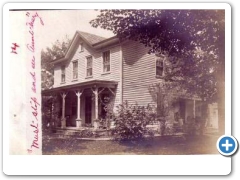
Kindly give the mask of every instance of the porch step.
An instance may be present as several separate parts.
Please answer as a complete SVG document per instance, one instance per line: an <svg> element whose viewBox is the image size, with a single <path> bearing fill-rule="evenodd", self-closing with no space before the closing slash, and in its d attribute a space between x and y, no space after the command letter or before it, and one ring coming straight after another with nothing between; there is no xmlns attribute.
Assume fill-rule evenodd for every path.
<svg viewBox="0 0 240 180"><path fill-rule="evenodd" d="M67 129L55 129L55 132L53 132L53 136L60 138L74 138L72 137L79 138L87 138L106 137L110 137L111 135L111 130L96 130L92 128L87 128L75 129L71 129L65 128Z"/></svg>

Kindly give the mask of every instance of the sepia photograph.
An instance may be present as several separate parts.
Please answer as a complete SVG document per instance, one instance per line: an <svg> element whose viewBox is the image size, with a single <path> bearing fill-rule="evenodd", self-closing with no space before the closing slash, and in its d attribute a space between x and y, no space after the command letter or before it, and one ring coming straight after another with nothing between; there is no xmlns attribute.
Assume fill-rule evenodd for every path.
<svg viewBox="0 0 240 180"><path fill-rule="evenodd" d="M219 9L133 9L94 9L90 10L45 10L37 11L45 25L44 15L48 17L48 27L42 38L41 57L41 75L42 155L185 155L218 154L216 147L216 142L219 136L224 134L225 126L225 9Z"/></svg>
<svg viewBox="0 0 240 180"><path fill-rule="evenodd" d="M3 102L3 174L8 175L107 176L169 176L190 175L205 176L233 174L236 154L238 149L236 117L237 97L232 99L237 93L233 72L237 72L237 62L234 56L237 41L231 39L238 34L233 29L235 22L233 6L227 3L151 3L147 2L129 3L102 3L98 2L72 3L7 3L3 5Z"/></svg>

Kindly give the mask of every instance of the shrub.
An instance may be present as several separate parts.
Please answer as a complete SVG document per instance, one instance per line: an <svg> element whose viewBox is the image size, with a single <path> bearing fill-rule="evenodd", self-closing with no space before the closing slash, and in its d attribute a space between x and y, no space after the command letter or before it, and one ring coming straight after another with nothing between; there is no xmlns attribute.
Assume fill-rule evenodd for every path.
<svg viewBox="0 0 240 180"><path fill-rule="evenodd" d="M160 131L161 135L165 135L166 125L166 121L163 119L159 119L160 123Z"/></svg>
<svg viewBox="0 0 240 180"><path fill-rule="evenodd" d="M144 134L148 132L147 128L145 127L149 124L153 124L156 119L156 113L154 108L149 105L146 107L142 106L138 106L137 104L133 105L129 105L127 101L126 102L119 106L118 105L117 114L115 118L115 125L114 132L116 139L121 140L132 140L142 138Z"/></svg>

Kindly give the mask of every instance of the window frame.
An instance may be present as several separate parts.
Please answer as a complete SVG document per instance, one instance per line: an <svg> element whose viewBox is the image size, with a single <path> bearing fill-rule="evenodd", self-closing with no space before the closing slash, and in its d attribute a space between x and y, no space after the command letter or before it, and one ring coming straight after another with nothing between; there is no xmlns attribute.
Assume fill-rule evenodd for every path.
<svg viewBox="0 0 240 180"><path fill-rule="evenodd" d="M165 57L162 55L156 55L155 60L155 76L158 78L162 78L163 77L165 73L164 72L165 67L164 64ZM157 74L158 71L157 68L160 67L162 68L162 74L160 75ZM161 60L162 62L162 66L158 66L157 63L158 60Z"/></svg>
<svg viewBox="0 0 240 180"><path fill-rule="evenodd" d="M79 44L80 48L80 52L84 52L84 48L83 43L81 43Z"/></svg>
<svg viewBox="0 0 240 180"><path fill-rule="evenodd" d="M72 60L72 78L73 80L77 80L78 78L78 60L74 60L73 62ZM76 68L76 72L75 71L74 66L75 62L77 64ZM74 74L76 73L76 79L75 77L74 79Z"/></svg>
<svg viewBox="0 0 240 180"><path fill-rule="evenodd" d="M105 50L107 51L103 51L102 54L102 74L107 74L111 73L111 50ZM104 53L107 53L105 52L109 52L109 71L104 71Z"/></svg>
<svg viewBox="0 0 240 180"><path fill-rule="evenodd" d="M85 68L86 72L86 78L93 77L93 56L91 55L87 56L86 57L86 70ZM88 68L88 58L91 58L92 62L92 64L91 68ZM88 73L88 69L92 69L92 71L91 75L88 76L87 71Z"/></svg>
<svg viewBox="0 0 240 180"><path fill-rule="evenodd" d="M61 65L61 83L65 83L66 81L66 65ZM63 80L63 76L64 74L64 82ZM65 73L63 73L63 72L64 72Z"/></svg>

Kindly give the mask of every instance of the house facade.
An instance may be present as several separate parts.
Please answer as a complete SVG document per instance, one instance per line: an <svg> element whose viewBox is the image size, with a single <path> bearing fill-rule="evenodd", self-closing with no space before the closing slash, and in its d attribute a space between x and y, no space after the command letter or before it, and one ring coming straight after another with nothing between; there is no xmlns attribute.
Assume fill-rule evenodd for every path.
<svg viewBox="0 0 240 180"><path fill-rule="evenodd" d="M52 88L42 92L43 95L55 95L59 98L54 107L59 107L61 123L57 125L62 128L71 127L79 128L85 126L92 126L98 129L98 119L106 119L106 105L111 103L111 107L115 112L118 105L126 101L131 104L137 103L142 106L147 106L147 104L157 105L148 89L150 85L163 82L162 77L164 73L164 57L152 54L148 54L148 48L138 42L132 41L127 41L121 42L117 37L105 38L84 32L77 31L74 36L64 57L53 61L54 67L54 84ZM196 98L184 99L175 105L170 119L174 120L174 114L179 113L184 122L191 119L201 115L201 108L202 104L200 100ZM217 127L216 120L212 120L216 115L211 114L212 118L207 121ZM213 107L210 104L208 108L211 113L216 106Z"/></svg>

